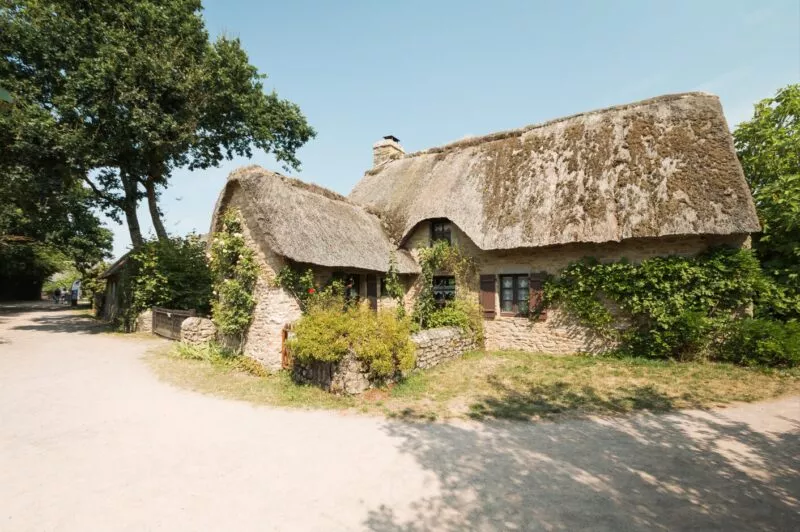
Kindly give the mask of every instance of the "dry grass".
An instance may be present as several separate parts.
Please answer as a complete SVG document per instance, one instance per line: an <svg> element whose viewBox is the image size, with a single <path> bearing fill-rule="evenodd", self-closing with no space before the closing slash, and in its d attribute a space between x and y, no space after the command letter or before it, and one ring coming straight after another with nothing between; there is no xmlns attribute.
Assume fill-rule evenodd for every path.
<svg viewBox="0 0 800 532"><path fill-rule="evenodd" d="M337 409L384 415L397 418L430 420L458 417L473 418L544 419L595 414L612 415L638 410L664 411L685 408L702 408L769 399L788 394L800 394L800 370L782 371L751 369L716 363L678 363L637 359L596 358L580 356L562 357L516 352L473 353L425 372L416 372L402 383L386 388L371 390L359 397L335 396L313 387L297 385L284 373L263 377L249 375L240 365L218 360L193 360L162 350L151 354L150 362L161 378L174 384L201 392L263 404L288 407Z"/></svg>

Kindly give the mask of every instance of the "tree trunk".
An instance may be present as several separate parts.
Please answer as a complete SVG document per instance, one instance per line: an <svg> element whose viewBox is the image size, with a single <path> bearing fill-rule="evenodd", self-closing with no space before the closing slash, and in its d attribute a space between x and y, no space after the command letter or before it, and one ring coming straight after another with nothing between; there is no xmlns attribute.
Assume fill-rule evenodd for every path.
<svg viewBox="0 0 800 532"><path fill-rule="evenodd" d="M168 235L162 221L157 202L157 196L155 188L155 181L153 177L148 177L145 181L145 186L149 210L154 228L157 236L160 241L164 241L168 239Z"/></svg>
<svg viewBox="0 0 800 532"><path fill-rule="evenodd" d="M134 178L122 176L122 179L125 192L125 196L123 200L123 209L128 227L133 247L138 248L144 245L144 241L138 219L137 211L138 201L138 181Z"/></svg>

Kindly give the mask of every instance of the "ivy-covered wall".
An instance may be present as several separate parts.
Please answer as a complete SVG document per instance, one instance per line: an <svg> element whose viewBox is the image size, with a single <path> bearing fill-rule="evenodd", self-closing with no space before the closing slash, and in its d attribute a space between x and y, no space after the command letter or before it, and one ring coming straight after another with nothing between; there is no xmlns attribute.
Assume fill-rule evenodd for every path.
<svg viewBox="0 0 800 532"><path fill-rule="evenodd" d="M723 245L739 248L750 248L750 235L694 236L631 239L619 243L585 244L570 244L543 248L482 251L457 226L453 225L451 231L452 243L473 260L479 275L517 274L539 272L555 275L572 263L586 257L594 257L601 261L615 261L625 258L632 262L638 262L652 257L673 255L694 256L711 247ZM490 349L515 349L556 354L568 354L578 352L601 352L614 347L613 341L599 335L556 306L549 310L545 321L533 321L525 317L501 316L499 311L494 319L484 321L485 348ZM427 246L430 236L429 226L423 222L406 240L405 246L418 256L417 248ZM405 301L408 308L413 309L415 299L421 288L421 279L417 279L410 289ZM477 301L479 296L479 286L476 278L469 288L469 297ZM500 309L499 286L495 294L495 308Z"/></svg>
<svg viewBox="0 0 800 532"><path fill-rule="evenodd" d="M270 370L278 370L281 366L281 336L284 325L296 321L301 315L300 308L295 299L283 289L275 286L274 280L277 273L286 263L282 257L265 247L257 244L252 231L253 219L248 207L248 203L241 196L241 190L237 189L233 194L228 205L228 209L239 209L243 223L242 232L245 245L254 251L253 259L258 266L259 272L253 291L253 296L255 303L252 314L252 320L240 346L230 344L238 344L239 338L223 338L223 342L232 347L240 347L243 354L257 360Z"/></svg>

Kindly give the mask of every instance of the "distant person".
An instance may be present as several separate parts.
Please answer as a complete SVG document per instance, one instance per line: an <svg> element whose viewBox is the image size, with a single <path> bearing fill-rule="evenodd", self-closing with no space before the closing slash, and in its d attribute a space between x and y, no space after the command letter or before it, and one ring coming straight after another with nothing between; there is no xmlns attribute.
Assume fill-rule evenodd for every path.
<svg viewBox="0 0 800 532"><path fill-rule="evenodd" d="M61 296L60 301L62 304L66 304L67 300L68 292L66 287L62 286L60 290L61 292Z"/></svg>
<svg viewBox="0 0 800 532"><path fill-rule="evenodd" d="M61 289L57 286L53 293L53 300L55 304L59 304L61 297Z"/></svg>
<svg viewBox="0 0 800 532"><path fill-rule="evenodd" d="M81 283L80 279L73 282L71 289L70 296L71 307L77 306L80 294Z"/></svg>

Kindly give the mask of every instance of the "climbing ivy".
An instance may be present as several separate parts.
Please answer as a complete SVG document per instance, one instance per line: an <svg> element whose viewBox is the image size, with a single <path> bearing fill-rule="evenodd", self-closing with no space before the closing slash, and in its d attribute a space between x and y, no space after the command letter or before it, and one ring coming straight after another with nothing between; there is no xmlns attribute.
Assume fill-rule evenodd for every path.
<svg viewBox="0 0 800 532"><path fill-rule="evenodd" d="M214 322L223 334L241 339L251 323L255 306L254 290L259 271L253 250L247 246L244 236L241 215L237 209L229 209L223 214L220 230L215 233L211 243L210 256L210 265L213 282L212 314Z"/></svg>
<svg viewBox="0 0 800 532"><path fill-rule="evenodd" d="M326 308L337 308L342 311L345 307L344 284L340 279L332 279L324 286L317 286L313 270L309 268L303 271L286 264L278 273L274 279L274 285L284 289L294 296L298 303L302 312L307 313L309 309L317 307Z"/></svg>
<svg viewBox="0 0 800 532"><path fill-rule="evenodd" d="M404 302L405 289L400 279L395 253L391 251L389 259L389 266L385 280L385 284L387 295L396 301L396 312L398 318L405 318L405 300Z"/></svg>
<svg viewBox="0 0 800 532"><path fill-rule="evenodd" d="M479 307L476 302L470 300L464 295L469 294L477 273L477 269L473 259L463 253L460 248L445 241L438 241L429 247L419 249L418 261L421 268L421 288L415 303L413 318L415 326L422 329L445 326L457 326L474 335L478 340L482 340L482 320ZM433 291L433 276L440 272L446 272L455 276L457 300L440 309L436 304Z"/></svg>
<svg viewBox="0 0 800 532"><path fill-rule="evenodd" d="M625 261L601 263L594 259L586 259L572 264L545 283L545 305L559 304L583 323L606 337L618 340L624 353L659 358L690 358L703 354L717 332L738 313L761 301L769 291L769 282L762 273L758 261L748 249L714 248L694 258L676 256L656 257L634 264Z"/></svg>

